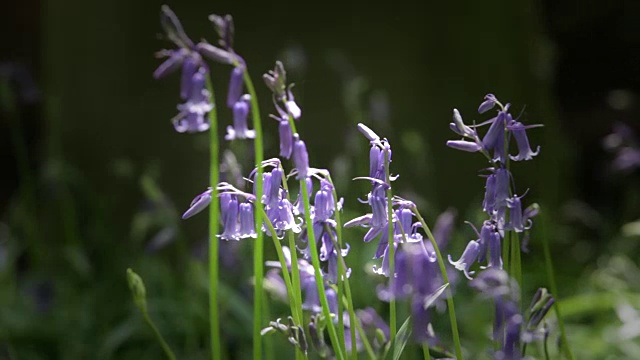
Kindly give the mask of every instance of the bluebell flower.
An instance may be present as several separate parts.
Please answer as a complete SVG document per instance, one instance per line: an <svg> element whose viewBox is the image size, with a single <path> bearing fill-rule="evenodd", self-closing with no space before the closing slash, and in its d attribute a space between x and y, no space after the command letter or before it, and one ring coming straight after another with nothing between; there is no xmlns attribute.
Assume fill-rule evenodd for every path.
<svg viewBox="0 0 640 360"><path fill-rule="evenodd" d="M396 277L390 281L389 289L380 291L379 295L382 300L399 299L410 299L412 312L413 338L419 342L426 342L430 337L428 331L430 320L429 309L437 298L442 294L437 292L443 283L440 277L436 257L430 255L423 241L399 244L395 259Z"/></svg>
<svg viewBox="0 0 640 360"><path fill-rule="evenodd" d="M191 217L199 213L205 209L210 203L212 198L212 194L213 190L210 188L204 192L195 197L192 201L189 207L182 216L182 219L186 219Z"/></svg>
<svg viewBox="0 0 640 360"><path fill-rule="evenodd" d="M538 146L535 152L531 149L528 138L525 130L536 125L529 126L525 126L521 123L516 121L511 121L508 127L516 141L519 152L517 156L510 156L511 160L518 161L527 160L531 160L533 157L539 155L540 147Z"/></svg>
<svg viewBox="0 0 640 360"><path fill-rule="evenodd" d="M323 179L321 181L320 190L316 194L314 204L314 221L326 221L332 218L335 210L335 204L332 191L334 187L327 181Z"/></svg>
<svg viewBox="0 0 640 360"><path fill-rule="evenodd" d="M490 110L495 107L496 103L498 103L498 101L494 94L489 94L485 95L484 100L480 105L477 111L481 114L486 112Z"/></svg>
<svg viewBox="0 0 640 360"><path fill-rule="evenodd" d="M265 189L264 194L262 198L262 203L269 207L276 207L281 196L282 196L281 189L283 171L278 167L274 167L271 172L265 173L263 187Z"/></svg>
<svg viewBox="0 0 640 360"><path fill-rule="evenodd" d="M233 194L223 193L220 196L220 204L221 210L220 210L223 226L223 232L219 237L225 240L240 240L239 231L239 206L237 196Z"/></svg>
<svg viewBox="0 0 640 360"><path fill-rule="evenodd" d="M496 145L496 143L500 138L504 138L504 133L506 125L506 110L499 112L497 116L491 120L491 124L487 132L483 138L482 143L485 150L493 150Z"/></svg>
<svg viewBox="0 0 640 360"><path fill-rule="evenodd" d="M288 119L280 119L279 122L280 155L280 156L287 159L291 157L293 150L293 146L294 138L292 130L290 125Z"/></svg>
<svg viewBox="0 0 640 360"><path fill-rule="evenodd" d="M251 139L255 138L255 131L248 129L247 121L250 110L250 96L245 93L233 106L233 126L227 126L227 134L225 137L226 140L243 139Z"/></svg>
<svg viewBox="0 0 640 360"><path fill-rule="evenodd" d="M520 337L523 320L521 314L516 314L510 317L509 317L505 325L505 338L503 347L500 353L495 356L500 359L509 360L517 360L521 359L520 344Z"/></svg>
<svg viewBox="0 0 640 360"><path fill-rule="evenodd" d="M446 142L446 145L452 148L468 152L477 152L483 149L484 148L480 145L478 143L464 140L450 140Z"/></svg>
<svg viewBox="0 0 640 360"><path fill-rule="evenodd" d="M478 258L480 254L481 248L480 243L472 239L467 245L461 256L459 260L454 262L452 259L451 255L448 255L448 259L451 264L458 270L462 271L467 278L471 280L472 279L471 274L472 276L475 272L470 270L471 266L475 263Z"/></svg>
<svg viewBox="0 0 640 360"><path fill-rule="evenodd" d="M205 87L205 78L206 72L202 67L193 75L188 94L187 101L183 104L178 105L179 114L173 120L175 130L182 133L185 132L192 133L205 131L209 129L210 125L207 116L209 112L214 108L210 101L210 96L209 92Z"/></svg>
<svg viewBox="0 0 640 360"><path fill-rule="evenodd" d="M305 179L308 177L309 167L309 159L308 154L305 143L301 140L297 134L294 135L293 156L293 161L298 173L296 179Z"/></svg>
<svg viewBox="0 0 640 360"><path fill-rule="evenodd" d="M267 207L266 211L268 219L270 220L276 231L276 235L280 238L283 236L285 231L290 230L296 233L300 233L302 229L301 229L300 225L296 220L293 214L293 206L289 201L289 200L283 197L278 201L278 205L273 207ZM263 229L270 237L271 235L268 227L264 226Z"/></svg>
<svg viewBox="0 0 640 360"><path fill-rule="evenodd" d="M472 138L477 138L477 132L472 128L464 124L462 117L457 109L453 109L453 121L450 125L451 130L462 136Z"/></svg>
<svg viewBox="0 0 640 360"><path fill-rule="evenodd" d="M254 225L253 206L251 203L238 201L238 195L226 193L220 194L221 217L223 224L223 232L219 237L225 240L238 240L246 238L256 238L257 236Z"/></svg>
<svg viewBox="0 0 640 360"><path fill-rule="evenodd" d="M498 168L494 170L496 176L495 191L495 196L494 200L496 209L506 207L507 203L506 202L510 196L509 194L511 175L508 169L502 168Z"/></svg>
<svg viewBox="0 0 640 360"><path fill-rule="evenodd" d="M368 195L368 203L371 207L372 212L371 225L372 228L380 228L385 226L388 222L388 204L386 195L384 187L382 185L374 184L372 191Z"/></svg>
<svg viewBox="0 0 640 360"><path fill-rule="evenodd" d="M295 101L295 99L292 92L291 93L292 84L288 89L287 94L287 98L285 103L285 107L287 110L288 114L290 114L295 120L299 120L301 116L301 110L300 108Z"/></svg>
<svg viewBox="0 0 640 360"><path fill-rule="evenodd" d="M513 230L517 232L522 232L529 227L525 220L528 220L524 218L522 208L521 199L524 195L519 197L515 195L507 200L507 205L510 210L509 213L510 216L508 225L507 226L508 229Z"/></svg>
<svg viewBox="0 0 640 360"><path fill-rule="evenodd" d="M243 66L235 66L231 73L227 95L227 105L229 108L233 108L235 104L239 101L242 95L243 87L243 76L245 71Z"/></svg>
<svg viewBox="0 0 640 360"><path fill-rule="evenodd" d="M257 234L255 230L254 216L253 205L247 202L239 204L239 238L257 238Z"/></svg>

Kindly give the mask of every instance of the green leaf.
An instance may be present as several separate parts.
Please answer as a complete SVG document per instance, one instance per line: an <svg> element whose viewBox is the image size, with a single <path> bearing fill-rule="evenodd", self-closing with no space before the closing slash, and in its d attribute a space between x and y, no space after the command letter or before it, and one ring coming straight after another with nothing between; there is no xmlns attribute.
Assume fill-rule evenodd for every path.
<svg viewBox="0 0 640 360"><path fill-rule="evenodd" d="M411 327L411 317L408 317L400 328L396 336L395 342L393 345L393 360L399 360L406 345L410 337L412 332Z"/></svg>
<svg viewBox="0 0 640 360"><path fill-rule="evenodd" d="M428 297L425 300L423 305L424 309L426 309L431 306L444 291L448 286L450 284L446 283L440 287L432 294Z"/></svg>

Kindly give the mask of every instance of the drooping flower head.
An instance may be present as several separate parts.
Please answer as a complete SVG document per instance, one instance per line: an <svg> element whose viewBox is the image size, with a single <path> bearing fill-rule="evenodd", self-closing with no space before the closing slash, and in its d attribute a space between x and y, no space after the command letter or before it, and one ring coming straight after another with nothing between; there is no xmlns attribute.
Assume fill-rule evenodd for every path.
<svg viewBox="0 0 640 360"><path fill-rule="evenodd" d="M178 106L179 114L172 120L177 131L190 133L206 131L209 127L207 115L212 109L209 93L206 89L205 80L208 75L208 67L202 57L214 57L216 61L229 64L233 62L235 57L232 53L212 46L204 46L196 45L186 34L178 18L168 6L164 5L161 9L161 23L168 39L176 45L176 49L168 50L163 50L157 53L158 57L167 58L153 73L154 78L158 79L166 76L182 67L182 72L180 84L180 96L186 102Z"/></svg>

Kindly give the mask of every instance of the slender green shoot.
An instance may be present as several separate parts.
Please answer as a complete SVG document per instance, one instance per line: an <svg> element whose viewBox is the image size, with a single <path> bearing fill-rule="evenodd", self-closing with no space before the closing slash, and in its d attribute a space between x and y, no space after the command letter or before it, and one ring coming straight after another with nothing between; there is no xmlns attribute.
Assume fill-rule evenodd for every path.
<svg viewBox="0 0 640 360"><path fill-rule="evenodd" d="M450 284L447 273L445 264L442 256L434 237L429 227L419 212L417 207L413 206L412 210L414 214L418 219L423 227L435 251L443 279L445 284ZM453 340L454 342L456 358L459 360L463 359L462 354L462 350L455 311L453 298L450 293L447 299L448 309L450 320ZM446 289L449 293L450 289Z"/></svg>
<svg viewBox="0 0 640 360"><path fill-rule="evenodd" d="M356 319L355 310L353 306L353 301L349 281L346 272L347 267L341 252L343 244L342 239L342 226L341 213L337 206L339 202L335 185L332 180L331 176L327 173L327 179L332 186L332 194L334 202L336 205L335 217L336 225L336 232L338 248L339 268L339 277L338 281L342 283L344 287L348 305L347 308L349 314L350 324L350 335L352 339L356 339L356 330L354 325L358 320ZM352 345L351 354L351 359L357 359L357 348ZM368 341L365 337L362 341Z"/></svg>
<svg viewBox="0 0 640 360"><path fill-rule="evenodd" d="M388 247L389 265L389 277L390 287L393 287L392 282L394 281L395 271L395 243L393 231L393 214L392 199L393 195L391 187L390 172L389 166L391 153L389 148L387 145L384 150L385 181L389 186L386 192L387 199L388 233L389 243ZM391 297L389 302L390 310L389 320L390 330L390 342L393 346L396 336L397 327L396 318L396 302L394 297Z"/></svg>
<svg viewBox="0 0 640 360"><path fill-rule="evenodd" d="M296 300L296 291L292 284L292 283L283 249L279 239L277 238L275 229L272 223L267 216L262 207L261 210L264 218L272 238L282 270L282 275L286 286L293 319L296 324L302 327L303 321L302 314L301 303ZM296 346L296 358L302 358L306 359L307 355L301 351L299 347Z"/></svg>
<svg viewBox="0 0 640 360"><path fill-rule="evenodd" d="M212 189L211 202L209 206L209 287L209 314L211 350L212 359L220 359L222 351L221 348L220 336L218 295L219 267L219 244L217 236L219 231L219 201L216 188L219 181L219 147L218 132L217 111L213 86L210 77L207 77L206 85L210 95L210 100L213 107L209 113L210 131L209 129L210 143L210 186Z"/></svg>
<svg viewBox="0 0 640 360"><path fill-rule="evenodd" d="M429 350L429 346L426 344L425 343L422 347L423 352L423 356L424 360L431 360L431 356Z"/></svg>
<svg viewBox="0 0 640 360"><path fill-rule="evenodd" d="M263 138L259 105L256 92L247 68L245 66L243 76L245 85L250 95L252 120L255 133L254 146L254 159L257 169L255 181L256 187L256 196L258 200L255 202L255 206L258 211L255 211L255 222L257 231L257 237L254 243L254 279L255 283L254 290L254 309L253 344L253 356L254 360L260 360L262 355L262 337L260 333L262 329L262 299L264 296L263 280L264 276L264 236L262 232L257 230L261 228L263 221L263 213L262 204L260 201L263 190L263 181L262 176L263 170L261 165L264 156L263 143Z"/></svg>
<svg viewBox="0 0 640 360"><path fill-rule="evenodd" d="M310 250L311 250L312 263L320 301L327 326L331 342L337 359L344 360L345 356L342 352L342 348L336 331L328 304L324 287L324 282L321 271L319 258L310 211L310 203L307 185L305 179L300 179L300 184L302 191L305 214L306 227Z"/></svg>

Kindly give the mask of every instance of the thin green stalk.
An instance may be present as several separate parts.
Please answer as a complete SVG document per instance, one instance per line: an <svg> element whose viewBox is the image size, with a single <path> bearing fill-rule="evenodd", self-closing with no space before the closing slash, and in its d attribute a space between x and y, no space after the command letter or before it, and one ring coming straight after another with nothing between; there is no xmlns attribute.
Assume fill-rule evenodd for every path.
<svg viewBox="0 0 640 360"><path fill-rule="evenodd" d="M447 299L448 309L450 320L453 340L454 342L456 357L458 360L462 360L462 351L454 305L454 302L450 292L450 287L446 290L449 292ZM435 251L443 279L445 284L449 284L449 281L444 261L436 242L430 229L419 212L417 207L413 206L412 210L422 225Z"/></svg>
<svg viewBox="0 0 640 360"><path fill-rule="evenodd" d="M275 360L275 354L274 347L272 342L265 342L265 360ZM270 311L267 297L263 297L263 311L265 315L265 318L270 319L271 319L271 315Z"/></svg>
<svg viewBox="0 0 640 360"><path fill-rule="evenodd" d="M545 260L545 264L548 280L552 293L556 300L556 301L553 307L557 318L563 346L562 347L562 351L568 359L573 360L575 359L568 342L559 303L559 296L556 283L549 243L549 239L547 231L548 219L545 212L541 212L540 216L541 218L540 224L541 228L541 235Z"/></svg>
<svg viewBox="0 0 640 360"><path fill-rule="evenodd" d="M255 283L254 290L254 315L253 338L253 356L254 360L261 360L262 348L262 337L260 334L262 327L262 315L261 311L264 294L263 280L264 274L263 264L264 262L264 236L261 231L257 231L257 237L254 243L254 279ZM261 164L263 160L263 139L259 107L255 90L247 68L244 68L243 78L251 99L251 106L252 120L255 133L254 145L255 161L257 168L256 178L255 182L256 186L256 196L258 200L255 204L256 209L262 210L262 204L259 199L261 199L263 188L263 181L262 176L263 170ZM260 229L262 225L263 211L255 211L255 219L256 229Z"/></svg>
<svg viewBox="0 0 640 360"><path fill-rule="evenodd" d="M510 231L511 249L511 269L510 274L512 278L516 280L520 294L522 292L523 284L522 279L521 256L521 252L519 236L515 231ZM521 297L522 296L518 296L518 301L520 306L522 304Z"/></svg>
<svg viewBox="0 0 640 360"><path fill-rule="evenodd" d="M336 205L335 217L336 225L336 232L338 248L339 268L339 282L343 283L345 290L348 305L347 309L349 314L350 324L350 333L353 345L356 338L355 329L354 325L356 321L355 310L353 306L353 301L350 288L349 279L346 274L346 264L342 256L342 227L341 214L337 207L339 201L335 187L335 186L330 175L327 175L327 179L332 186L332 194L334 202ZM352 359L357 359L357 348L352 345L351 354ZM366 338L362 341L368 341Z"/></svg>
<svg viewBox="0 0 640 360"><path fill-rule="evenodd" d="M344 311L344 305L342 301L343 297L344 288L343 283L340 279L341 275L344 271L343 263L338 262L338 277L336 286L337 290L338 307L337 311L338 323L338 337L340 340L341 350L343 354L347 357L348 355L346 347L346 342L344 324L344 319L343 315ZM338 253L341 251L338 247Z"/></svg>
<svg viewBox="0 0 640 360"><path fill-rule="evenodd" d="M429 350L429 346L426 344L425 343L422 347L424 360L431 360L431 358Z"/></svg>
<svg viewBox="0 0 640 360"><path fill-rule="evenodd" d="M345 359L333 322L328 304L324 287L324 282L321 272L319 258L310 211L310 203L306 181L304 178L299 180L302 191L305 213L305 217L308 241L311 252L312 262L318 293L330 338L337 359L345 360Z"/></svg>
<svg viewBox="0 0 640 360"><path fill-rule="evenodd" d="M301 303L296 301L296 293L293 287L282 245L276 235L276 231L272 223L264 211L264 209L261 209L264 218L272 238L282 270L282 274L285 284L291 308L292 316L296 325L302 326L303 320L302 316ZM299 347L296 347L296 358L306 358L306 354L302 353ZM293 259L292 264L293 266Z"/></svg>
<svg viewBox="0 0 640 360"><path fill-rule="evenodd" d="M386 192L387 200L388 234L389 243L388 247L389 255L389 277L390 287L393 286L392 282L394 281L395 271L395 243L393 231L393 218L392 195L389 164L390 166L390 158L391 154L388 145L384 150L385 181L389 186ZM389 302L390 316L390 343L394 344L397 329L396 318L396 302L394 297L391 297Z"/></svg>
<svg viewBox="0 0 640 360"><path fill-rule="evenodd" d="M301 322L298 325L302 326L303 315L302 310L302 300L301 296L302 294L300 282L300 277L298 260L297 255L297 247L295 241L294 233L291 231L287 231L287 235L289 243L289 247L291 256L291 277L293 289L294 299L296 301L296 305L299 312L298 316ZM282 183L286 193L287 198L290 202L291 199L289 198L290 194L284 169L283 170L281 166L282 174Z"/></svg>
<svg viewBox="0 0 640 360"><path fill-rule="evenodd" d="M377 358L376 354L368 340L365 332L359 320L355 322L355 326L362 339L365 350L370 360L376 360ZM352 324L352 327L354 327L354 324Z"/></svg>
<svg viewBox="0 0 640 360"><path fill-rule="evenodd" d="M168 359L171 360L176 360L175 355L168 345L165 340L148 315L147 311L143 311L143 316L145 321L152 330L157 340L160 344Z"/></svg>
<svg viewBox="0 0 640 360"><path fill-rule="evenodd" d="M294 298L299 311L298 317L302 320L302 304L300 278L298 261L297 254L297 250L294 237L293 232L289 231L287 235L288 235L289 245L291 256L291 273ZM298 324L302 326L302 323Z"/></svg>
<svg viewBox="0 0 640 360"><path fill-rule="evenodd" d="M344 276L347 281L344 281L347 303L347 310L349 314L350 326L350 333L352 341L352 345L356 343L355 342L355 325L357 320L355 316L355 311L353 307L352 297L351 292L350 285L346 276L346 264L340 250L338 250L338 268L340 277ZM338 239L327 229L331 237L334 248L341 249ZM351 356L353 359L357 359L357 346L352 346L351 351ZM340 306L342 303L342 297L338 296ZM362 339L363 343L369 341L366 338ZM345 355L346 353L346 340L345 342ZM344 332L342 332L343 340L344 338ZM338 223L338 220L335 221Z"/></svg>
<svg viewBox="0 0 640 360"><path fill-rule="evenodd" d="M508 272L510 271L510 255L511 255L510 251L511 244L509 240L506 237L502 239L502 253L503 265L503 269Z"/></svg>
<svg viewBox="0 0 640 360"><path fill-rule="evenodd" d="M211 351L212 359L221 359L221 347L220 336L218 296L219 266L219 245L217 235L219 231L219 201L216 188L219 181L219 150L218 133L217 110L215 103L214 91L211 80L208 76L207 78L207 88L210 94L210 98L213 108L209 113L210 131L209 129L210 141L210 186L213 190L209 210L209 286L210 284L209 296Z"/></svg>

